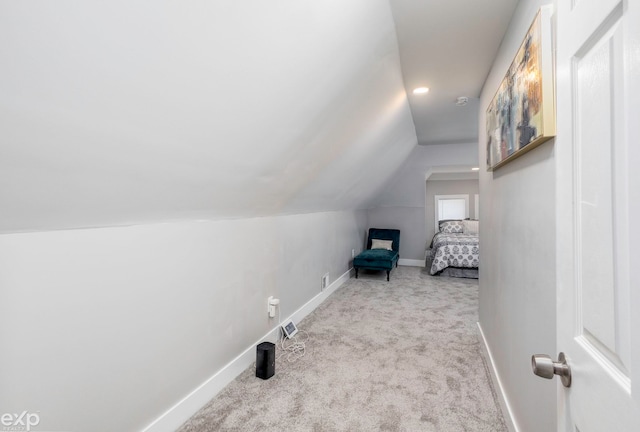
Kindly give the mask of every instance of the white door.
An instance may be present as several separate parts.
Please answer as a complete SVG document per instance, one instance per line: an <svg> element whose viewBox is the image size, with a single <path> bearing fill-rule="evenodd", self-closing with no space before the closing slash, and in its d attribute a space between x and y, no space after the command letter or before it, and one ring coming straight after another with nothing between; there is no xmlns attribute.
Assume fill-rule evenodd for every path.
<svg viewBox="0 0 640 432"><path fill-rule="evenodd" d="M624 432L640 431L640 133L640 0L558 0L557 21L557 103L558 129L555 147L557 166L557 349L565 353L572 372L571 388L562 387L558 379L559 397L559 432Z"/></svg>

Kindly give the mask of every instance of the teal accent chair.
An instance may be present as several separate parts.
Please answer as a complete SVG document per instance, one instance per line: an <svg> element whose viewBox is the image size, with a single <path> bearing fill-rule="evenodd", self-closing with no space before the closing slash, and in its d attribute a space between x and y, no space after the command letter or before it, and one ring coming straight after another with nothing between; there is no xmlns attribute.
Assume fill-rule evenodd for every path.
<svg viewBox="0 0 640 432"><path fill-rule="evenodd" d="M359 269L375 270L380 271L386 271L387 275L387 281L389 281L390 273L393 268L398 266L400 238L400 230L392 229L388 229L370 228L367 241L367 249L355 257L353 262L353 266L355 270L355 277L357 280ZM373 239L388 240L392 240L392 250L382 249L371 249Z"/></svg>

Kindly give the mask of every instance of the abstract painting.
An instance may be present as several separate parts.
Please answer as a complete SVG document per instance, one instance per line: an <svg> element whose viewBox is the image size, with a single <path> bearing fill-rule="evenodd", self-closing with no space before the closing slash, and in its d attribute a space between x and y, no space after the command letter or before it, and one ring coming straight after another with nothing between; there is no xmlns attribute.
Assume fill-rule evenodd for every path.
<svg viewBox="0 0 640 432"><path fill-rule="evenodd" d="M487 136L487 170L492 171L532 149L555 135L555 112L550 17L550 8L543 7L538 13L487 110L486 116Z"/></svg>

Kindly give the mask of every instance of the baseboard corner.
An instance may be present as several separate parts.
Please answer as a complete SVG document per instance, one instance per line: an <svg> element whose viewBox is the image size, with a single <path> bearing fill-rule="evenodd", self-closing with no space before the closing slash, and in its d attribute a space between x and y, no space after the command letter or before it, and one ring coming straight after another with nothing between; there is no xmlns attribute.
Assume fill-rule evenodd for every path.
<svg viewBox="0 0 640 432"><path fill-rule="evenodd" d="M398 261L398 265L403 266L424 267L425 267L425 260L405 259L399 259Z"/></svg>

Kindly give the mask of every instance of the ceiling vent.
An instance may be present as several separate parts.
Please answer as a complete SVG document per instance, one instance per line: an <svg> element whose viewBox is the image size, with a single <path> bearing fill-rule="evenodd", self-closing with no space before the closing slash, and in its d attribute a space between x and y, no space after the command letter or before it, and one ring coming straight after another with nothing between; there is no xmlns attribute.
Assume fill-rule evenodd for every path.
<svg viewBox="0 0 640 432"><path fill-rule="evenodd" d="M455 104L458 106L463 106L467 105L468 101L468 98L463 96L462 97L458 97Z"/></svg>

